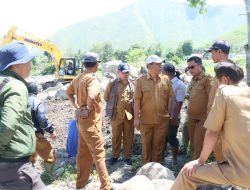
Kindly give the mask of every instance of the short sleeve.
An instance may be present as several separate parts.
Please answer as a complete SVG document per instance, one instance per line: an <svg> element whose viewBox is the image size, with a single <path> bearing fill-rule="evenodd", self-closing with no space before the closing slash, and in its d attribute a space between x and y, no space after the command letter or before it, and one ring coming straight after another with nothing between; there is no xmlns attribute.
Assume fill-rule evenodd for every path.
<svg viewBox="0 0 250 190"><path fill-rule="evenodd" d="M170 80L168 82L169 96L170 97L176 96L175 95L175 91L174 93L173 87Z"/></svg>
<svg viewBox="0 0 250 190"><path fill-rule="evenodd" d="M74 80L73 80L68 87L66 91L67 94L70 95L75 95L75 92L73 84Z"/></svg>
<svg viewBox="0 0 250 190"><path fill-rule="evenodd" d="M205 122L204 127L212 131L218 132L221 131L223 125L225 120L226 108L226 101L225 96L221 93L221 89L218 89L215 98L214 103L211 109Z"/></svg>
<svg viewBox="0 0 250 190"><path fill-rule="evenodd" d="M89 96L92 96L97 97L100 92L100 85L98 80L94 77L92 77L88 82L87 87L87 91Z"/></svg>
<svg viewBox="0 0 250 190"><path fill-rule="evenodd" d="M180 86L179 84L176 90L175 89L176 101L179 102L184 102L186 93L186 86L184 84L180 84Z"/></svg>
<svg viewBox="0 0 250 190"><path fill-rule="evenodd" d="M213 88L214 82L214 78L209 75L208 74L206 83L205 88L206 92L208 96L209 96L212 86Z"/></svg>
<svg viewBox="0 0 250 190"><path fill-rule="evenodd" d="M104 100L107 102L110 96L111 86L111 82L109 82L104 92Z"/></svg>
<svg viewBox="0 0 250 190"><path fill-rule="evenodd" d="M141 82L138 78L136 81L135 87L134 100L139 100L142 98L141 83Z"/></svg>

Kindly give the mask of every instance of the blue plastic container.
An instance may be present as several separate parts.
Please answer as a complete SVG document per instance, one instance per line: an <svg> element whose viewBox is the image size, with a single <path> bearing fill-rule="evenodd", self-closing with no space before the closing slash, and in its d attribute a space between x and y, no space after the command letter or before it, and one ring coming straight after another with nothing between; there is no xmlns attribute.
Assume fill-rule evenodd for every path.
<svg viewBox="0 0 250 190"><path fill-rule="evenodd" d="M68 153L71 157L76 157L78 145L78 131L76 121L77 120L73 119L69 121L68 128L68 135L67 140L66 149Z"/></svg>

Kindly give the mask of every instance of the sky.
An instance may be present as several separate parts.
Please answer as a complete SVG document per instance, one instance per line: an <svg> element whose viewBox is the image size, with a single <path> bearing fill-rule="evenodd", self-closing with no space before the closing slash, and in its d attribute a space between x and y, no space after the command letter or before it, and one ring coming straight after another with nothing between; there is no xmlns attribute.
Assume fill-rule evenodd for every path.
<svg viewBox="0 0 250 190"><path fill-rule="evenodd" d="M136 1L137 0L4 0L1 1L0 18L0 40L3 36L13 25L33 35L43 39L47 37L55 32L60 29L71 24L82 21L89 18L103 15L118 11ZM216 6L218 5L233 4L244 4L244 0L207 0L208 4ZM186 2L186 0L173 0L171 1Z"/></svg>

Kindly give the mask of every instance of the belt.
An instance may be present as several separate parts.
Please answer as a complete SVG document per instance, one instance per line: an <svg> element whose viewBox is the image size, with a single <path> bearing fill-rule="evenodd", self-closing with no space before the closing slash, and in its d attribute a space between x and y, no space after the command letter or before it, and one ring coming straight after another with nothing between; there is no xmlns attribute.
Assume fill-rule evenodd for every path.
<svg viewBox="0 0 250 190"><path fill-rule="evenodd" d="M3 162L11 162L9 163L18 162L28 162L30 158L30 156L28 156L24 157L15 159L4 158L0 157L0 163Z"/></svg>

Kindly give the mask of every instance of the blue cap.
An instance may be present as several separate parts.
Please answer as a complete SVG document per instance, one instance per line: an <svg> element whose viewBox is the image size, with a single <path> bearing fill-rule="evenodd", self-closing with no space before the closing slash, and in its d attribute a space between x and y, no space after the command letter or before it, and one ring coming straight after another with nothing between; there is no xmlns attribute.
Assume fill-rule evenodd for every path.
<svg viewBox="0 0 250 190"><path fill-rule="evenodd" d="M229 54L230 49L230 45L224 40L217 40L219 41L215 41L210 48L205 50L207 52L211 52L213 50L219 50L219 49L224 52L224 53Z"/></svg>
<svg viewBox="0 0 250 190"><path fill-rule="evenodd" d="M10 67L10 66L18 64L23 64L27 63L33 59L34 55L30 53L28 49L23 43L17 42L12 42L0 48L0 71L3 71Z"/></svg>
<svg viewBox="0 0 250 190"><path fill-rule="evenodd" d="M118 70L125 73L126 72L130 72L130 68L128 64L126 63L120 63L118 66Z"/></svg>

